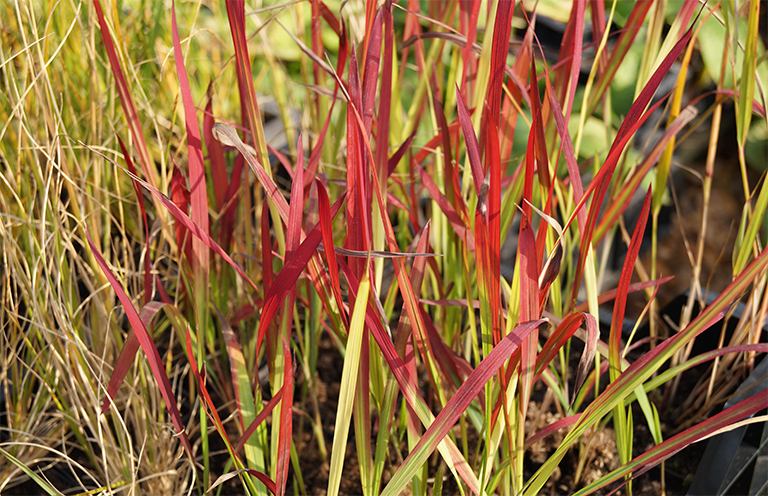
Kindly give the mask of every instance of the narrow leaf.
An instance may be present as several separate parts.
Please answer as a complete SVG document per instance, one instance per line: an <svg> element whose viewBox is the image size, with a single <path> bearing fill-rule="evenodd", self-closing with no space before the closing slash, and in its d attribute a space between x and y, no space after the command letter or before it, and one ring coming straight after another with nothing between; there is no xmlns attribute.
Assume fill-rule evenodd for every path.
<svg viewBox="0 0 768 496"><path fill-rule="evenodd" d="M102 256L96 248L87 230L86 236L93 255L99 266L111 285L123 306L127 317L148 360L154 376L167 407L174 426L181 439L182 444L190 460L194 460L194 455L179 412L174 394L164 368L162 361L153 341L134 306Z"/></svg>

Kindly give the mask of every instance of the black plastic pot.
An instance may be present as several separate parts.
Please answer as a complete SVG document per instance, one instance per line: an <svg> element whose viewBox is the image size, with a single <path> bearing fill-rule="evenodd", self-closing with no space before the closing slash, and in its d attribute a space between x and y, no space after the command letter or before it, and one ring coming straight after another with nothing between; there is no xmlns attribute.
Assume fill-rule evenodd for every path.
<svg viewBox="0 0 768 496"><path fill-rule="evenodd" d="M732 430L714 437L710 439L688 492L688 496L721 495L768 495L768 422L761 422ZM726 409L755 394L762 394L765 398L766 408L768 408L768 357L765 357L738 389L736 395L725 404Z"/></svg>

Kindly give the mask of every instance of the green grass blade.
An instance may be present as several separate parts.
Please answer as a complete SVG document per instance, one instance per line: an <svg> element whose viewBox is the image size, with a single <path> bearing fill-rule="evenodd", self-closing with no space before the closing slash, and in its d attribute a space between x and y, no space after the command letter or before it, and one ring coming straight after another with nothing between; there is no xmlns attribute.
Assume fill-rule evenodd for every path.
<svg viewBox="0 0 768 496"><path fill-rule="evenodd" d="M0 449L0 453L25 473L48 494L52 496L59 496L63 494L34 472L9 453L1 448Z"/></svg>
<svg viewBox="0 0 768 496"><path fill-rule="evenodd" d="M347 441L351 419L354 397L357 379L360 353L365 325L365 316L370 288L370 282L366 270L359 287L350 323L350 327L342 373L338 406L335 425L328 482L328 496L338 496L342 474Z"/></svg>

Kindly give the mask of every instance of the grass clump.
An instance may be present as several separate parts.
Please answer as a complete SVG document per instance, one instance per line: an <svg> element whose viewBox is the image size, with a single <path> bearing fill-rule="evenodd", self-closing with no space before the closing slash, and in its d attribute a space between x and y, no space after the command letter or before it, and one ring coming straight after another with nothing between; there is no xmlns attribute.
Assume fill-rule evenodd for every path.
<svg viewBox="0 0 768 496"><path fill-rule="evenodd" d="M746 161L752 127L765 124L765 49L759 30L760 2L753 0L738 12L711 2L562 2L558 10L528 2L217 2L121 2L77 1L4 4L0 61L0 197L2 254L0 490L36 486L48 492L182 494L221 492L413 494L537 494L543 490L583 494L625 486L682 449L762 410L759 394L717 413L735 384L768 349L763 336L767 255L760 240L768 192ZM688 297L677 320L663 319L657 297L669 281L660 260L665 208L675 196L678 169L699 174L700 209L683 214L699 231L685 246ZM712 193L722 172L714 165L730 146L742 199L729 265L723 287L708 287L706 259ZM692 356L695 342L722 329L717 347ZM681 388L684 372L696 367L706 379ZM615 462L586 475L597 452ZM560 30L557 43L548 45L541 25ZM738 300L747 304L737 319L731 316ZM704 135L707 147L690 146Z"/></svg>

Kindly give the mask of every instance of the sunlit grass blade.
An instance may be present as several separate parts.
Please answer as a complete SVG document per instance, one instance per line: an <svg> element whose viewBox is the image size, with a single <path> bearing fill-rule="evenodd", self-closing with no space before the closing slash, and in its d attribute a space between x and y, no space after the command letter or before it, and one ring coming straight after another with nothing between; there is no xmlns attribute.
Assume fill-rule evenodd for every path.
<svg viewBox="0 0 768 496"><path fill-rule="evenodd" d="M418 390L416 379L408 372L408 368L397 353L390 337L384 329L378 314L369 303L366 314L366 323L396 380L405 400L416 413L423 425L428 426L434 422L435 418ZM474 494L479 494L479 482L466 460L453 442L449 439L444 439L438 447L448 466L460 476ZM342 264L341 266L347 277L351 291L357 292L359 284L349 268Z"/></svg>
<svg viewBox="0 0 768 496"><path fill-rule="evenodd" d="M354 308L350 322L350 328L346 348L341 380L340 391L334 434L328 483L328 495L337 496L342 475L347 439L350 425L359 364L360 351L365 330L365 317L370 289L370 282L366 270L358 289Z"/></svg>

